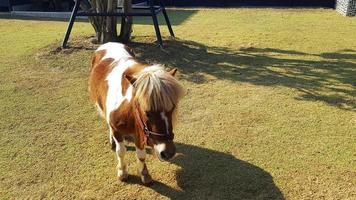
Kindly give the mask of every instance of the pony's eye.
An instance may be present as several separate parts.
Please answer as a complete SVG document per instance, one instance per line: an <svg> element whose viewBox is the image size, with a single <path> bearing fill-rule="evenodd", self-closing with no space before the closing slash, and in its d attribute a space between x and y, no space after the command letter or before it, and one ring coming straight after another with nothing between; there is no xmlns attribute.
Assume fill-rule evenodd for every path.
<svg viewBox="0 0 356 200"><path fill-rule="evenodd" d="M146 112L146 115L149 119L151 116L152 115L148 112Z"/></svg>

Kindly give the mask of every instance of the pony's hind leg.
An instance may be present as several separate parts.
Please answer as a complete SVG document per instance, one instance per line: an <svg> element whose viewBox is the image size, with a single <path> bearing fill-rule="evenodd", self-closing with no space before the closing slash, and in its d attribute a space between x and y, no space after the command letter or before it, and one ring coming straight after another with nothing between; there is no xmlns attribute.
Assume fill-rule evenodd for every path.
<svg viewBox="0 0 356 200"><path fill-rule="evenodd" d="M126 181L128 177L127 165L124 159L126 151L126 147L125 146L122 138L117 136L114 133L112 138L114 141L115 145L115 149L118 161L117 170L118 177L120 181Z"/></svg>
<svg viewBox="0 0 356 200"><path fill-rule="evenodd" d="M148 171L145 161L146 156L146 152L144 148L142 149L136 147L136 151L138 166L138 172L141 178L142 183L148 185L152 183L153 182L151 177Z"/></svg>

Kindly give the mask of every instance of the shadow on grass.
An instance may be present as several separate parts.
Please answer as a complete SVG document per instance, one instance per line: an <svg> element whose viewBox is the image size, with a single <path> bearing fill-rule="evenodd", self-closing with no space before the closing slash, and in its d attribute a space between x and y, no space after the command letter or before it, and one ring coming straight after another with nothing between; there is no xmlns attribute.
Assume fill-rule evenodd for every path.
<svg viewBox="0 0 356 200"><path fill-rule="evenodd" d="M272 177L269 173L258 167L247 162L240 160L229 154L186 144L177 143L177 151L182 154L176 157L172 162L181 167L176 176L177 183L182 190L177 190L168 186L163 183L156 181L151 188L157 192L171 199L276 199L284 199L284 196L275 184ZM135 184L141 184L138 176L131 176L128 183Z"/></svg>
<svg viewBox="0 0 356 200"><path fill-rule="evenodd" d="M177 10L172 11L168 10L167 13L169 17L170 21L173 26L182 24L198 12L198 10L183 10L175 11ZM0 14L0 19L8 19L25 20L46 21L51 21L68 22L70 18L57 18L41 17L27 16L15 15L8 13L4 14ZM133 17L133 23L139 25L153 25L153 22L151 17ZM166 24L162 14L157 14L159 22L160 25L164 25ZM88 19L82 18L77 18L76 21L81 22L88 22ZM121 21L121 17L118 17L118 23L119 25ZM120 29L120 26L118 26L118 29ZM164 28L166 27L161 27Z"/></svg>
<svg viewBox="0 0 356 200"><path fill-rule="evenodd" d="M243 47L232 48L208 46L196 42L184 40L165 40L165 48L162 52L156 45L145 42L141 43L138 42L130 44L134 49L138 57L151 62L162 63L179 69L183 79L199 84L212 80L205 75L209 75L215 79L222 79L234 81L251 83L256 85L273 86L282 86L292 88L298 90L298 95L297 99L311 101L321 101L341 109L356 111L356 91L354 87L356 84L356 51L349 49L336 52L330 52L319 54L310 54L298 51L269 48Z"/></svg>

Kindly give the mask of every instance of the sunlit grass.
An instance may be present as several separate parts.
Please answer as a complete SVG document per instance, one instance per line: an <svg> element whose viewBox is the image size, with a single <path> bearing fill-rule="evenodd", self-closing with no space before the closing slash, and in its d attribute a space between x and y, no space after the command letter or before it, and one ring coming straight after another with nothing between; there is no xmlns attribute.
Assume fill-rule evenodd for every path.
<svg viewBox="0 0 356 200"><path fill-rule="evenodd" d="M162 51L154 45L154 31L148 20L139 19L134 27L132 47L139 58L155 63L164 63L168 68L177 67L180 73L179 78L188 92L180 106L180 122L175 130L179 156L171 163L162 163L150 155L147 166L157 183L150 188L140 185L137 177L134 152L130 151L127 156L131 178L129 183L120 183L115 176L116 159L109 147L107 128L104 121L99 118L87 95L87 80L92 46L87 44L88 36L94 34L90 24L82 22L75 24L69 45L78 48L57 52L56 47L60 45L67 22L0 19L0 106L0 198L9 199L39 198L60 199L70 198L91 199L259 199L355 199L356 105L355 79L356 75L356 19L343 17L332 10L280 9L213 9L194 11L177 11L170 14L178 39L166 38L166 49ZM168 35L167 27L162 26L162 35Z"/></svg>

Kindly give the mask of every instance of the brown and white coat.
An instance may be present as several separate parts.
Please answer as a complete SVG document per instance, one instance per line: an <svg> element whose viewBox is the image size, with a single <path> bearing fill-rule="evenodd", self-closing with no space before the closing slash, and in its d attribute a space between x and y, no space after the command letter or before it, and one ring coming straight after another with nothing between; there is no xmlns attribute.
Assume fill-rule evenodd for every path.
<svg viewBox="0 0 356 200"><path fill-rule="evenodd" d="M95 52L92 59L92 63L89 80L89 93L99 112L105 119L109 127L109 134L110 142L115 150L118 158L118 176L120 180L126 180L128 176L127 167L124 159L126 148L123 142L125 136L130 135L135 139L136 152L138 163L138 170L140 174L142 182L146 184L152 182L145 163L145 159L146 155L145 146L147 144L153 147L157 157L161 160L168 160L174 156L175 152L175 147L172 140L165 140L161 138L150 137L147 142L143 131L138 125L136 111L139 110L139 115L147 125L151 131L164 134L173 134L173 122L174 115L178 101L183 95L183 89L174 77L176 70L165 72L161 66L144 64L136 60L132 51L125 45L111 42L101 45Z"/></svg>

